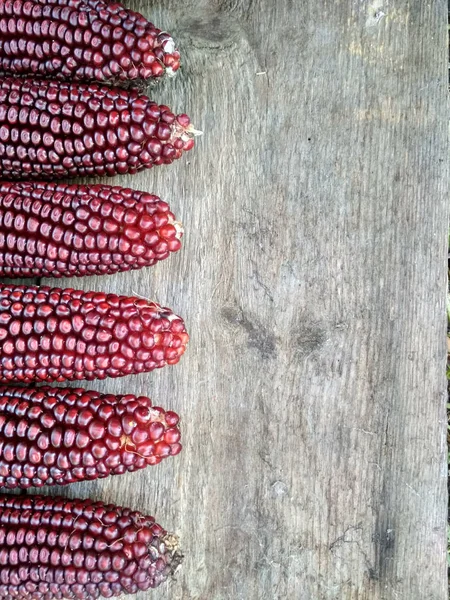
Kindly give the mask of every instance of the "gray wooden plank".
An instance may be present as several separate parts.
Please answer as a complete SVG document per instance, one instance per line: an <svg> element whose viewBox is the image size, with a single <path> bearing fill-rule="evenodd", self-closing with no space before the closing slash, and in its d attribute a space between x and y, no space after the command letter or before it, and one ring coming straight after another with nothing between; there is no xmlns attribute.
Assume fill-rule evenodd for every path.
<svg viewBox="0 0 450 600"><path fill-rule="evenodd" d="M153 269L101 279L65 280L60 283L125 294L136 292L172 307L186 318L193 341L181 364L149 375L90 384L94 389L148 394L158 403L183 415L184 453L142 473L63 488L62 494L96 497L153 512L162 524L180 533L186 559L174 582L151 596L176 600L344 599L399 600L442 600L446 595L445 335L447 104L446 3L415 0L302 2L170 0L129 3L175 34L185 57L182 75L152 91L154 98L190 115L205 134L193 152L178 164L115 182L154 192L169 200L187 228L183 252Z"/></svg>

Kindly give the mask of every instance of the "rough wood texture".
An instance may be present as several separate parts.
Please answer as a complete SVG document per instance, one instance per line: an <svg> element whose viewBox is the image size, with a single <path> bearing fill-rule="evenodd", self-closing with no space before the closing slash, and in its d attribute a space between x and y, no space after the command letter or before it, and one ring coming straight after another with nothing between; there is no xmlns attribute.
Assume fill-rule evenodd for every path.
<svg viewBox="0 0 450 600"><path fill-rule="evenodd" d="M156 402L183 414L184 454L142 473L62 489L64 495L88 495L150 511L166 526L180 532L186 559L176 581L152 595L153 599L190 600L354 599L369 600L441 600L446 598L445 332L447 107L446 4L443 0L335 1L205 0L128 2L176 35L185 59L183 74L153 91L154 97L188 113L205 133L194 152L173 166L115 182L156 192L170 201L187 228L183 253L151 270L101 279L66 280L62 283L155 298L186 317L193 340L180 365L157 373L91 385L94 389L151 394Z"/></svg>

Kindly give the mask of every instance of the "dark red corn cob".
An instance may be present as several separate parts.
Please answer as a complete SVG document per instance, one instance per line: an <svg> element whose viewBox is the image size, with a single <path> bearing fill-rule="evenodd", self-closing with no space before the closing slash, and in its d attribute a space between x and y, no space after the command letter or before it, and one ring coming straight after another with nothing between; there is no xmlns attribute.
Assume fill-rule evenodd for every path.
<svg viewBox="0 0 450 600"><path fill-rule="evenodd" d="M82 176L111 176L128 173L132 174L155 165L169 164L193 147L195 132L187 115L175 116L167 106L160 106L135 90L131 91L93 84L85 85L54 82L50 81L6 78L0 80L0 176L18 179L41 178L56 178Z"/></svg>
<svg viewBox="0 0 450 600"><path fill-rule="evenodd" d="M170 310L140 298L56 288L32 286L18 286L1 284L0 292L0 382L58 381L118 377L148 371L177 363L184 352L189 338L183 321Z"/></svg>
<svg viewBox="0 0 450 600"><path fill-rule="evenodd" d="M53 277L109 274L153 265L181 247L182 227L176 221L167 204L156 196L123 188L101 185L85 186L45 183L0 183L0 276L11 277Z"/></svg>
<svg viewBox="0 0 450 600"><path fill-rule="evenodd" d="M159 78L165 74L174 75L180 65L180 56L170 35L158 29L140 14L127 9L118 2L110 3L98 0L1 0L0 5L0 72L15 75L37 75L82 81L114 81L121 82Z"/></svg>
<svg viewBox="0 0 450 600"><path fill-rule="evenodd" d="M178 454L181 450L178 414L153 406L149 398L130 395L122 396L107 395L81 389L43 387L35 388L0 386L0 485L11 489L48 485L62 485L83 480L90 480L135 471L150 465L156 465L165 457Z"/></svg>
<svg viewBox="0 0 450 600"><path fill-rule="evenodd" d="M70 599L95 600L101 597L110 597L146 590L160 586L176 569L183 558L178 551L178 537L168 533L155 522L154 518L132 510L89 500L69 500L58 497L1 495L0 500L0 597L4 600L51 600Z"/></svg>

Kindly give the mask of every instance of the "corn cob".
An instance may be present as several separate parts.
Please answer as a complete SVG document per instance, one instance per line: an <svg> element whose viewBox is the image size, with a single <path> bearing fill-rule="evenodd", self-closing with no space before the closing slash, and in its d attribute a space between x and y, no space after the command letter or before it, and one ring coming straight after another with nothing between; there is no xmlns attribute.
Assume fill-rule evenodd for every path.
<svg viewBox="0 0 450 600"><path fill-rule="evenodd" d="M181 554L177 551L178 541L176 536L169 534L150 517L139 512L109 504L87 500L70 500L59 497L1 495L0 500L0 597L4 600L40 600L73 599L94 600L100 597L111 597L157 587L173 573L182 560Z"/></svg>
<svg viewBox="0 0 450 600"><path fill-rule="evenodd" d="M168 309L140 298L56 288L32 286L20 286L0 284L0 382L58 381L118 377L160 368L168 364L176 364L185 350L188 338L183 320Z"/></svg>
<svg viewBox="0 0 450 600"><path fill-rule="evenodd" d="M152 406L150 399L146 397L107 395L81 389L43 387L35 388L0 386L0 485L11 489L19 487L24 489L33 486L58 485L122 474L158 464L164 458L181 452L178 414Z"/></svg>
<svg viewBox="0 0 450 600"><path fill-rule="evenodd" d="M175 220L166 203L156 196L123 188L101 185L85 186L45 183L0 183L0 277L53 277L109 274L153 265L181 247L182 228Z"/></svg>
<svg viewBox="0 0 450 600"><path fill-rule="evenodd" d="M132 174L155 165L169 164L193 147L195 132L187 115L174 115L167 106L159 106L144 95L140 95L136 90L130 91L105 86L72 84L40 80L0 78L0 176L17 179L74 177L79 176L111 176L128 173Z"/></svg>
<svg viewBox="0 0 450 600"><path fill-rule="evenodd" d="M97 0L4 0L0 4L0 72L15 75L37 75L77 81L109 81L122 82L160 78L165 74L174 75L180 65L180 56L170 35L158 29L141 15L125 8L117 2L111 3Z"/></svg>

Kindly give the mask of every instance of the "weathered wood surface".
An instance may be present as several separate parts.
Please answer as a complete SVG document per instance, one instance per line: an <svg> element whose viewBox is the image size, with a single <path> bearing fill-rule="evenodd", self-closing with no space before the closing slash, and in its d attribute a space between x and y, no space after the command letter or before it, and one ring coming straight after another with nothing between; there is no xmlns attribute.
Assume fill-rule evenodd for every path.
<svg viewBox="0 0 450 600"><path fill-rule="evenodd" d="M187 228L183 252L169 261L145 272L61 283L120 293L136 293L166 303L186 318L193 341L179 366L139 377L90 384L93 389L150 394L157 402L183 414L184 454L145 472L66 488L61 493L114 501L154 513L162 524L180 533L186 559L174 582L150 596L160 600L265 600L280 599L443 600L446 596L445 380L445 315L447 111L446 3L442 1L287 0L278 2L267 0L167 0L131 4L175 34L185 57L183 74L151 92L157 100L189 113L205 134L194 152L176 165L115 182L155 192L169 200Z"/></svg>

